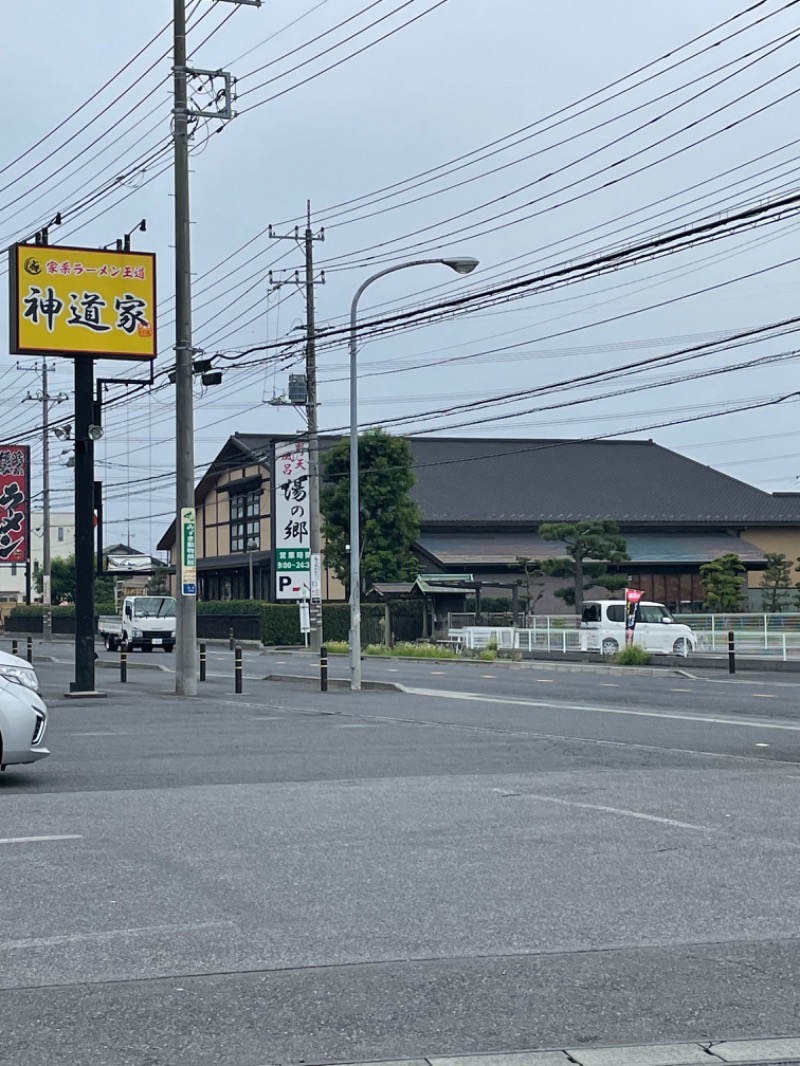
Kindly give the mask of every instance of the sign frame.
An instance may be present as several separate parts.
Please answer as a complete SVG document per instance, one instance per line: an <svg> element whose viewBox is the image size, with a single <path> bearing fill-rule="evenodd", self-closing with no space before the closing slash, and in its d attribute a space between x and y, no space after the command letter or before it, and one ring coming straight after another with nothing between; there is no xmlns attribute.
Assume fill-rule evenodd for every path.
<svg viewBox="0 0 800 1066"><path fill-rule="evenodd" d="M81 357L97 359L122 360L154 364L158 355L157 330L157 265L155 252L117 251L69 245L39 245L26 242L17 242L9 247L9 354L36 356L46 355L77 359ZM70 257L79 252L88 261L103 259L115 269L120 268L120 297L126 287L131 289L145 280L149 317L146 321L149 333L141 333L137 326L137 336L148 341L143 351L134 351L117 348L103 348L96 343L86 343L98 337L112 337L121 330L112 328L101 333L77 329L74 346L65 347L52 332L44 331L41 345L33 344L23 339L22 310L23 295L20 288L24 281L19 267L28 252L27 262L49 259L54 260L63 253ZM121 276L128 267L135 270L144 267L149 273L142 279ZM41 273L41 264L39 270L30 277L40 277L44 286L49 278L53 280L71 275ZM55 295L63 307L71 305L60 295ZM80 275L91 277L94 268L89 267Z"/></svg>
<svg viewBox="0 0 800 1066"><path fill-rule="evenodd" d="M190 508L181 508L180 515L180 533L179 546L180 556L179 575L180 595L190 597L197 597L196 539L197 531L197 523L196 508Z"/></svg>
<svg viewBox="0 0 800 1066"><path fill-rule="evenodd" d="M310 563L310 535L309 450L308 441L303 439L273 441L272 487L272 529L274 592L276 602L297 602L309 598L311 578ZM291 474L279 469L279 459L290 456L300 456L300 467L293 458L296 468ZM294 526L303 524L304 532L282 538L286 543L279 545L285 522ZM302 482L302 495L289 497L281 491L282 485L290 482L293 486ZM304 564L291 567L284 565L292 558ZM292 555L281 556L282 551ZM300 471L300 478L295 476Z"/></svg>

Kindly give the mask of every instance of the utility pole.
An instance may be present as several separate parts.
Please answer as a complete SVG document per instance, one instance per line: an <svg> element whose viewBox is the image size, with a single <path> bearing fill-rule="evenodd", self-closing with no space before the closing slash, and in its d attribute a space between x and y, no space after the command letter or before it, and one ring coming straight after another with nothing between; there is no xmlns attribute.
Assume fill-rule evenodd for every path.
<svg viewBox="0 0 800 1066"><path fill-rule="evenodd" d="M177 627L176 638L176 694L186 696L197 696L198 674L196 655L196 590L184 582L183 531L185 510L194 508L194 438L192 354L191 261L189 184L189 121L187 88L186 19L185 0L174 0L174 103L173 126L174 148L176 342L176 543L178 551L176 570Z"/></svg>
<svg viewBox="0 0 800 1066"><path fill-rule="evenodd" d="M67 393L60 392L52 397L49 392L49 366L44 356L41 367L26 368L40 374L42 387L35 397L29 392L25 400L42 400L42 445L43 451L42 468L42 589L43 625L43 641L50 642L52 638L51 553L51 518L49 426L49 417L51 400L55 405L68 399Z"/></svg>
<svg viewBox="0 0 800 1066"><path fill-rule="evenodd" d="M233 80L230 73L220 70L205 70L187 67L186 0L173 0L173 65L174 87L173 131L174 149L174 198L176 333L175 353L176 417L176 577L177 581L176 694L195 697L198 691L197 636L197 590L195 545L193 367L189 161L190 119L206 118L226 121L233 118ZM189 107L188 80L191 76L205 78L211 102L208 108ZM231 0L238 5L260 6L262 0Z"/></svg>
<svg viewBox="0 0 800 1066"><path fill-rule="evenodd" d="M321 575L320 455L319 450L315 323L315 285L325 283L324 271L319 278L314 278L313 246L315 240L324 241L324 228L314 235L311 224L311 204L307 201L307 221L303 239L305 258L306 342L306 414L308 429L309 480L309 548L311 568L310 575L310 646L312 654L319 655L323 642L322 601L322 588L315 586L315 575ZM292 239L300 243L300 230L296 227L293 235L276 235L270 226L268 233L271 239Z"/></svg>

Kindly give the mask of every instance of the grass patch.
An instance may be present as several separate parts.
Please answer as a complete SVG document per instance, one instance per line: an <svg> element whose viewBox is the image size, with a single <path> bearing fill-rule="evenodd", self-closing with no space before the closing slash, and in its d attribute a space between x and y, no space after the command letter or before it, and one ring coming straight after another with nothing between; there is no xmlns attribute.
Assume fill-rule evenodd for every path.
<svg viewBox="0 0 800 1066"><path fill-rule="evenodd" d="M326 641L325 645L329 655L344 655L349 654L349 643L346 641L335 641Z"/></svg>
<svg viewBox="0 0 800 1066"><path fill-rule="evenodd" d="M635 644L628 645L615 654L612 658L612 662L619 665L638 666L645 666L649 664L651 660L650 654L640 646Z"/></svg>

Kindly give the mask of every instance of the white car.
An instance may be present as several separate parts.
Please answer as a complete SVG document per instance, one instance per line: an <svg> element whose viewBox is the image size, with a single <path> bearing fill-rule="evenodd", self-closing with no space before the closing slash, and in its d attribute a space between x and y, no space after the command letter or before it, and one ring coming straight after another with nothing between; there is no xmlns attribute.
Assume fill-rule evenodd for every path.
<svg viewBox="0 0 800 1066"><path fill-rule="evenodd" d="M46 707L38 692L38 681L35 671L26 660L0 651L0 770L4 770L8 765L34 763L50 754L43 744L47 721Z"/></svg>
<svg viewBox="0 0 800 1066"><path fill-rule="evenodd" d="M660 603L641 601L638 606L637 619L634 632L634 642L649 652L687 656L696 649L696 636L689 626L676 622L667 607ZM581 630L588 629L587 640L587 650L597 650L606 655L613 655L626 645L625 618L625 604L620 600L584 601L581 623Z"/></svg>

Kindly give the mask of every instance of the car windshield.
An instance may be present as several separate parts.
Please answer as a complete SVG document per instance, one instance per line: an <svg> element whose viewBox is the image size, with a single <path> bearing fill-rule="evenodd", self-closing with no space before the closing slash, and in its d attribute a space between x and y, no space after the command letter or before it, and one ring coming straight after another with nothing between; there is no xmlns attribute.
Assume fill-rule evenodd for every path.
<svg viewBox="0 0 800 1066"><path fill-rule="evenodd" d="M134 610L134 614L136 618L159 617L171 617L176 615L176 602L174 597L143 597L135 600Z"/></svg>
<svg viewBox="0 0 800 1066"><path fill-rule="evenodd" d="M672 615L667 608L659 604L645 604L639 606L639 621L649 623L661 623L665 621L673 621Z"/></svg>

